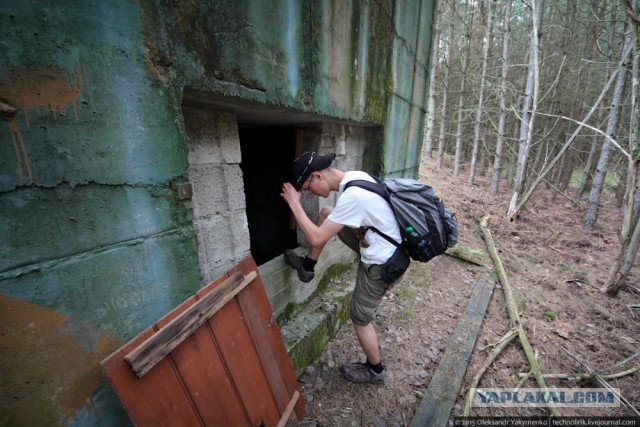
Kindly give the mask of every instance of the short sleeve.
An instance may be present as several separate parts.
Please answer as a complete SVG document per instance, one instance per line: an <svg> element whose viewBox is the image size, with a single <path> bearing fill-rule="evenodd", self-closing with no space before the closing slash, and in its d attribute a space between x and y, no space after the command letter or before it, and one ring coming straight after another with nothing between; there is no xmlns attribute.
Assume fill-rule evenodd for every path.
<svg viewBox="0 0 640 427"><path fill-rule="evenodd" d="M356 195L349 191L344 191L337 200L336 206L328 217L329 220L342 225L355 228L362 226L364 219L364 211L361 203Z"/></svg>

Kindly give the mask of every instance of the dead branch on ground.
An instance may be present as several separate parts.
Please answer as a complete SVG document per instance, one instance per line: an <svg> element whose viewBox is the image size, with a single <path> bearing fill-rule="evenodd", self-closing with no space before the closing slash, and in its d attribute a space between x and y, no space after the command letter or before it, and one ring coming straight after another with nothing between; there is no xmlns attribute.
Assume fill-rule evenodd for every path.
<svg viewBox="0 0 640 427"><path fill-rule="evenodd" d="M591 375L601 384L606 388L617 396L623 404L624 404L638 416L640 416L640 412L623 396L615 389L610 386L603 376L598 374L585 363L581 360L574 354L564 347L561 347L566 353L579 363L584 366Z"/></svg>
<svg viewBox="0 0 640 427"><path fill-rule="evenodd" d="M509 316L511 328L517 331L518 337L531 369L531 375L533 375L538 385L546 396L549 392L545 383L532 348L521 324L513 291L507 279L505 271L494 244L492 236L488 228L488 222L490 217L487 215L482 218L480 222L480 226L483 238L493 261L497 275L502 287ZM548 406L548 410L552 416L556 417L560 415L559 411L554 406ZM498 349L494 350L495 355L488 364L501 352L503 348ZM481 379L482 373L477 376L477 383ZM507 342L504 347L509 343Z"/></svg>
<svg viewBox="0 0 640 427"><path fill-rule="evenodd" d="M598 376L603 379L614 379L633 374L639 370L640 366L636 366L636 367L623 371L613 374L592 374L587 372L572 374L543 374L544 379L575 380L594 379ZM524 378L529 374L527 373L520 373L519 376Z"/></svg>
<svg viewBox="0 0 640 427"><path fill-rule="evenodd" d="M467 417L469 416L471 406L473 397L473 392L479 383L480 380L486 371L496 358L511 341L515 338L518 333L516 329L512 329L502 337L495 348L485 360L472 380L469 386L469 390L462 416Z"/></svg>
<svg viewBox="0 0 640 427"><path fill-rule="evenodd" d="M446 252L444 254L449 256L466 262L474 265L486 268L488 268L487 266L477 261L472 259L459 250L456 250L456 248L452 248L454 249L449 250Z"/></svg>

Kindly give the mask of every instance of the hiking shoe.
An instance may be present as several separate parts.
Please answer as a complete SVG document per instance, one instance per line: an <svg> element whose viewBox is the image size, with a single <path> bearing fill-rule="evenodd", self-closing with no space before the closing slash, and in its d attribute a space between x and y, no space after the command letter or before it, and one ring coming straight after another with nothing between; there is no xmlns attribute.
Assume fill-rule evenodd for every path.
<svg viewBox="0 0 640 427"><path fill-rule="evenodd" d="M386 367L381 373L377 374L365 363L352 363L343 365L339 368L341 373L346 379L355 383L365 383L380 384L384 383L386 375Z"/></svg>
<svg viewBox="0 0 640 427"><path fill-rule="evenodd" d="M315 273L312 271L305 270L303 267L303 261L304 257L297 255L293 250L287 249L284 253L284 260L287 265L297 270L299 279L303 282L308 282L312 280Z"/></svg>

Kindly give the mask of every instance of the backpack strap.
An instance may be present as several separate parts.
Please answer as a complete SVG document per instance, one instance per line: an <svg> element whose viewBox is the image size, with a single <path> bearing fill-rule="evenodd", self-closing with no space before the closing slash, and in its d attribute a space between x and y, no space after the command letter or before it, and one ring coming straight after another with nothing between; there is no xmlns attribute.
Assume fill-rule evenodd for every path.
<svg viewBox="0 0 640 427"><path fill-rule="evenodd" d="M363 180L354 180L349 182L345 184L344 189L345 190L350 187L358 187L369 191L374 193L378 195L384 199L390 204L390 192L378 177L372 176L376 181L375 183L369 181ZM370 226L367 228L372 230L378 234L390 243L397 247L401 247L401 243L399 243L394 239L379 230L375 226Z"/></svg>
<svg viewBox="0 0 640 427"><path fill-rule="evenodd" d="M390 198L390 192L378 177L372 176L376 181L375 183L370 181L362 180L353 180L345 184L344 189L345 190L348 188L353 186L365 189L378 195L384 199L389 202Z"/></svg>
<svg viewBox="0 0 640 427"><path fill-rule="evenodd" d="M386 234L380 231L375 227L373 226L366 227L372 230L378 234L390 243L398 247L402 246L402 245Z"/></svg>

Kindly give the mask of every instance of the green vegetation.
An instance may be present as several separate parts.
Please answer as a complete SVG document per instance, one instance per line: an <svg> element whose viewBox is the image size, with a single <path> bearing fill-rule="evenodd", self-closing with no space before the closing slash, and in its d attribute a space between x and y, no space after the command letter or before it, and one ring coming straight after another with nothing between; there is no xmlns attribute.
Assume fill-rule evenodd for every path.
<svg viewBox="0 0 640 427"><path fill-rule="evenodd" d="M472 255L485 256L485 252L481 250L472 248L462 245L458 245L454 248L458 253L463 254Z"/></svg>
<svg viewBox="0 0 640 427"><path fill-rule="evenodd" d="M521 314L525 312L527 307L526 299L525 298L520 292L514 291L514 297L517 307L518 312Z"/></svg>
<svg viewBox="0 0 640 427"><path fill-rule="evenodd" d="M613 188L617 187L621 179L620 173L615 172L607 172L605 177L604 188ZM574 170L571 177L570 182L570 186L576 188L582 184L584 179L584 175L583 170Z"/></svg>
<svg viewBox="0 0 640 427"><path fill-rule="evenodd" d="M565 263L561 263L558 268L560 273L562 274L566 274L573 273L574 271L573 267Z"/></svg>
<svg viewBox="0 0 640 427"><path fill-rule="evenodd" d="M327 288L331 280L332 279L339 276L349 270L353 266L349 264L342 264L338 263L333 265L328 268L320 281L316 290L301 304L288 303L282 312L277 317L277 322L280 324L285 324L291 319L318 295L323 293ZM293 292L294 286L296 285L285 287L291 292Z"/></svg>
<svg viewBox="0 0 640 427"><path fill-rule="evenodd" d="M551 321L555 321L557 318L557 317L556 313L550 310L543 312L543 317Z"/></svg>
<svg viewBox="0 0 640 427"><path fill-rule="evenodd" d="M411 300L415 297L415 292L414 292L406 286L404 286L395 291L396 299L399 302L403 302Z"/></svg>
<svg viewBox="0 0 640 427"><path fill-rule="evenodd" d="M408 308L406 306L398 316L397 319L402 322L412 321L416 319L416 318L415 314L411 308Z"/></svg>

